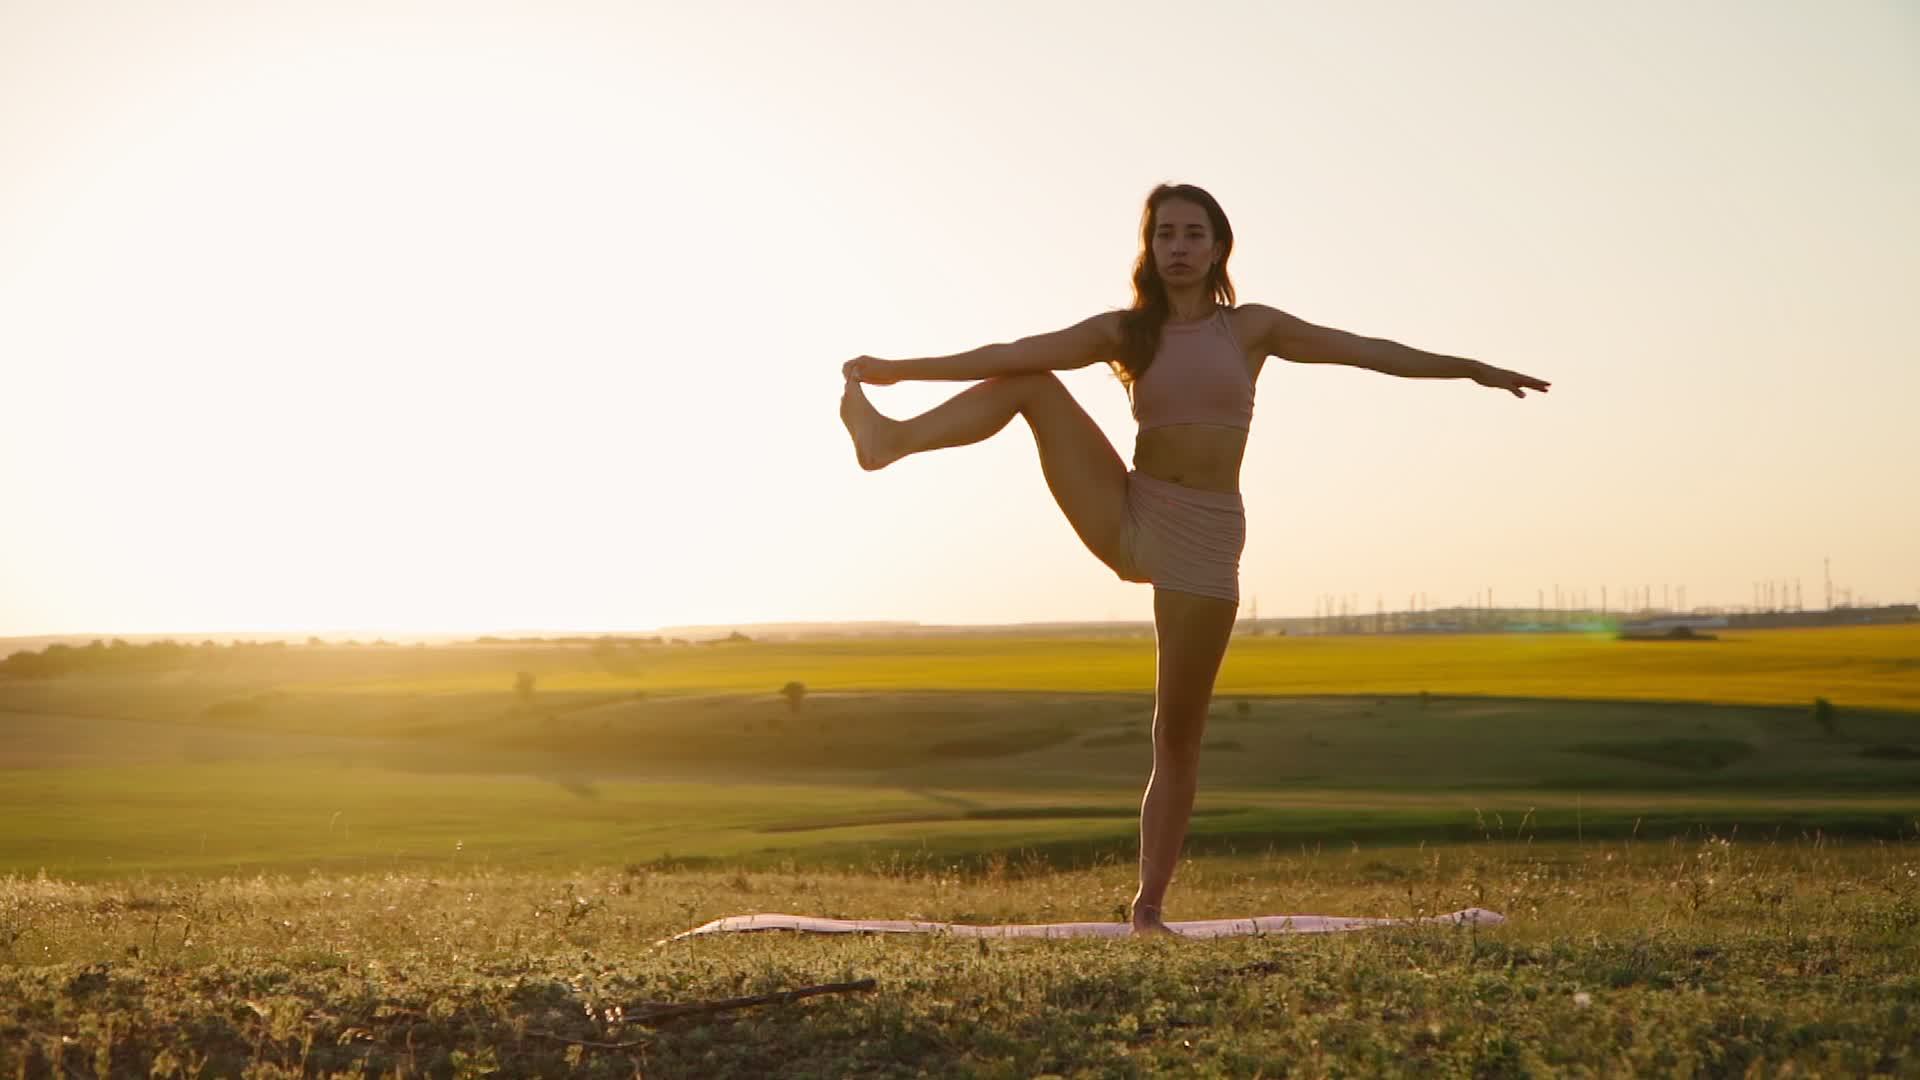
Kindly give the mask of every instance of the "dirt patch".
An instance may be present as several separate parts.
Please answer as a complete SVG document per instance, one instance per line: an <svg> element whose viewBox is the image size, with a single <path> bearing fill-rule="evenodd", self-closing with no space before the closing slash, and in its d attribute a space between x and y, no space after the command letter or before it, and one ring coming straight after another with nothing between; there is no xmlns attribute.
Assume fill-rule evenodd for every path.
<svg viewBox="0 0 1920 1080"><path fill-rule="evenodd" d="M1755 751L1749 743L1740 740L1701 738L1669 738L1665 739L1613 743L1609 742L1583 743L1567 748L1572 752L1614 757L1637 762L1698 771L1717 770L1752 756Z"/></svg>

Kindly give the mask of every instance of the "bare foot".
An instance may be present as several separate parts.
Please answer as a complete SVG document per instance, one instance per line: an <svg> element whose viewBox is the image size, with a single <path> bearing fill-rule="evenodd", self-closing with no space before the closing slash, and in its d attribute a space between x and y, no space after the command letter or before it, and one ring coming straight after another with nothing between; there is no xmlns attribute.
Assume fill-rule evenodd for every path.
<svg viewBox="0 0 1920 1080"><path fill-rule="evenodd" d="M1162 936L1180 936L1164 923L1159 905L1144 905L1136 902L1132 906L1130 914L1131 937Z"/></svg>
<svg viewBox="0 0 1920 1080"><path fill-rule="evenodd" d="M852 378L847 378L839 413L853 440L857 459L862 468L871 471L885 467L901 456L895 436L899 423L884 416L866 399L860 383Z"/></svg>

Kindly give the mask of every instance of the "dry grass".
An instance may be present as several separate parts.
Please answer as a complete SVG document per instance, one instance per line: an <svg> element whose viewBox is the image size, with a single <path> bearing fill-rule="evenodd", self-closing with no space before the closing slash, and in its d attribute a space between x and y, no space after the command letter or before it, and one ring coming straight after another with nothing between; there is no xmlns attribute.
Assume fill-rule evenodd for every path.
<svg viewBox="0 0 1920 1080"><path fill-rule="evenodd" d="M417 1076L537 1075L1030 1076L1224 1075L1912 1075L1920 1071L1920 850L1912 845L1743 844L1715 838L1699 843L1540 846L1521 843L1189 860L1171 896L1173 918L1263 913L1424 914L1478 904L1506 912L1510 924L1481 930L1415 928L1209 941L968 941L931 937L736 935L653 946L654 940L719 915L767 911L978 922L1118 919L1133 879L1125 864L1064 873L1014 859L975 873L905 863L856 873L640 870L579 873L258 877L173 885L131 881L86 885L19 877L0 883L0 1073L84 1075ZM873 977L876 992L645 1024L631 1019L650 1003L684 1002Z"/></svg>

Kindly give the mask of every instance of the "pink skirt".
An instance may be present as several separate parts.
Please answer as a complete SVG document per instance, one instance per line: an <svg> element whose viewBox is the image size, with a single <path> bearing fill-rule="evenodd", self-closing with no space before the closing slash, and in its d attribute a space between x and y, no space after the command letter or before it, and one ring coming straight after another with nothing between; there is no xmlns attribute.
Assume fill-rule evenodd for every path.
<svg viewBox="0 0 1920 1080"><path fill-rule="evenodd" d="M1160 480L1135 470L1127 474L1126 516L1121 539L1122 566L1116 569L1121 580L1151 584L1157 589L1167 589L1238 602L1239 561L1247 539L1243 498L1239 493L1205 490Z"/></svg>

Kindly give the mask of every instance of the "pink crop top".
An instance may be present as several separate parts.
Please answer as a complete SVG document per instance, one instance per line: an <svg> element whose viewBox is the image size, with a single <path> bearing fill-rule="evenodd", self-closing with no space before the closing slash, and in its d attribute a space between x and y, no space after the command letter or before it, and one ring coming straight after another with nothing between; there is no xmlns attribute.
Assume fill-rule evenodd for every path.
<svg viewBox="0 0 1920 1080"><path fill-rule="evenodd" d="M1189 324L1165 323L1161 343L1147 372L1133 383L1132 410L1140 431L1175 424L1208 424L1250 430L1255 388L1246 367L1243 351L1232 330L1226 309L1220 308L1210 318Z"/></svg>

